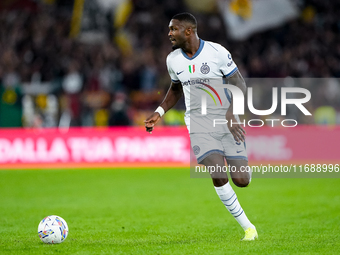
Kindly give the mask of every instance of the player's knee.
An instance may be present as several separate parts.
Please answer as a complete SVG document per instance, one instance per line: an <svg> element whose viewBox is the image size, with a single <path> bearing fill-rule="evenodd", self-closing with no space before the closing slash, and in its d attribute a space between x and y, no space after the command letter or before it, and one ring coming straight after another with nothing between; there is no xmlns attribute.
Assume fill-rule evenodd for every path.
<svg viewBox="0 0 340 255"><path fill-rule="evenodd" d="M234 178L232 179L234 183L237 187L246 187L248 186L250 182L250 178Z"/></svg>
<svg viewBox="0 0 340 255"><path fill-rule="evenodd" d="M220 187L225 185L228 181L228 179L226 178L213 178L212 181L213 179L213 183L215 187Z"/></svg>

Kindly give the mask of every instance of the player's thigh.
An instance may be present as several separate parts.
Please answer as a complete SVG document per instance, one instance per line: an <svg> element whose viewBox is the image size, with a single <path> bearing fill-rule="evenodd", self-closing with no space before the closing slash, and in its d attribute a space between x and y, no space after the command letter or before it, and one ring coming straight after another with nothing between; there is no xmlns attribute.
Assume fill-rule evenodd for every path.
<svg viewBox="0 0 340 255"><path fill-rule="evenodd" d="M240 187L246 187L250 183L251 179L251 171L249 171L248 163L248 159L246 149L246 142L237 142L234 138L232 134L226 134L222 139L222 143L225 153L229 171L234 184Z"/></svg>
<svg viewBox="0 0 340 255"><path fill-rule="evenodd" d="M233 180L238 179L246 179L243 181L249 180L250 182L251 176L251 171L249 166L248 165L248 161L240 159L232 160L228 159L230 160L227 160L227 163L229 167L230 175Z"/></svg>
<svg viewBox="0 0 340 255"><path fill-rule="evenodd" d="M234 138L232 134L228 133L229 134L225 134L222 138L221 141L223 148L228 164L229 164L229 161L234 160L243 160L247 162L248 160L246 149L246 142L237 142Z"/></svg>
<svg viewBox="0 0 340 255"><path fill-rule="evenodd" d="M220 140L216 139L207 133L193 133L195 134L190 134L191 146L199 164L202 164L207 167L207 169L211 175L212 178L227 178L227 168L225 165L225 163L223 147Z"/></svg>
<svg viewBox="0 0 340 255"><path fill-rule="evenodd" d="M228 168L225 163L224 156L223 156L219 154L211 154L204 159L200 162L206 167L207 170L210 174L212 179L222 179L223 184L227 183L228 175L227 177ZM217 186L223 186L221 185L214 185Z"/></svg>
<svg viewBox="0 0 340 255"><path fill-rule="evenodd" d="M190 134L190 140L192 149L195 156L197 160L197 163L201 164L203 160L211 155L216 154L221 155L223 159L224 153L222 142L212 137L207 133L193 133L195 134Z"/></svg>

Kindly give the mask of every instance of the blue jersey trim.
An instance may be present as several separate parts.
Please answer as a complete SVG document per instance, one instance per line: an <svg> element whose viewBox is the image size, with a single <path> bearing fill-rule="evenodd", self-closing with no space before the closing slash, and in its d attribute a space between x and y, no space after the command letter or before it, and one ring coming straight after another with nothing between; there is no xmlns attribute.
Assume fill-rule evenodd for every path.
<svg viewBox="0 0 340 255"><path fill-rule="evenodd" d="M236 159L234 160L240 159L248 161L248 158L244 156L226 156L227 161L229 159Z"/></svg>
<svg viewBox="0 0 340 255"><path fill-rule="evenodd" d="M198 40L200 40L200 44L199 48L195 54L190 58L181 48L181 51L184 57L189 60L192 60L198 56L201 52L204 46L205 41L201 39Z"/></svg>
<svg viewBox="0 0 340 255"><path fill-rule="evenodd" d="M204 159L210 155L213 154L219 154L223 156L225 156L223 151L215 149L213 150L208 151L199 157L197 158L197 162L199 163Z"/></svg>
<svg viewBox="0 0 340 255"><path fill-rule="evenodd" d="M208 43L210 46L218 52L218 51L212 44Z"/></svg>
<svg viewBox="0 0 340 255"><path fill-rule="evenodd" d="M225 93L225 94L230 104L231 104L231 98L228 92L228 89L226 88L224 89Z"/></svg>
<svg viewBox="0 0 340 255"><path fill-rule="evenodd" d="M225 75L225 77L229 77L235 73L238 69L236 66L229 74Z"/></svg>
<svg viewBox="0 0 340 255"><path fill-rule="evenodd" d="M171 81L175 83L179 83L181 81L179 80L175 80L171 79Z"/></svg>

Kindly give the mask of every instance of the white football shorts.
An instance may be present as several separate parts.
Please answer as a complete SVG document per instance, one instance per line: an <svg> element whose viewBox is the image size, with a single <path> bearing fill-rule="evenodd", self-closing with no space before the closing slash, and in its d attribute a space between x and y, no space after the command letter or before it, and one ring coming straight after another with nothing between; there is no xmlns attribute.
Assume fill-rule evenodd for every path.
<svg viewBox="0 0 340 255"><path fill-rule="evenodd" d="M227 159L242 159L248 161L245 142L237 142L231 133L222 133L213 132L209 133L190 133L191 146L196 157L198 163L199 163L208 156L212 154L219 154L223 156Z"/></svg>

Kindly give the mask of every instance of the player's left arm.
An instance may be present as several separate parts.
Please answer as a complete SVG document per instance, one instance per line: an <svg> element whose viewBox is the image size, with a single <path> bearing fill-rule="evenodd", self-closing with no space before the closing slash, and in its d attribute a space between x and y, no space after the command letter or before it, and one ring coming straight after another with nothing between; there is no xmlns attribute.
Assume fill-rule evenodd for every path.
<svg viewBox="0 0 340 255"><path fill-rule="evenodd" d="M236 141L240 142L244 142L246 133L242 126L240 125L233 114L233 97L231 94L231 100L229 109L227 111L226 115L226 119L228 122L227 124L230 131L233 135ZM246 84L239 70L237 70L233 75L228 78L228 84L234 85L238 87L243 93L245 96L246 92Z"/></svg>

